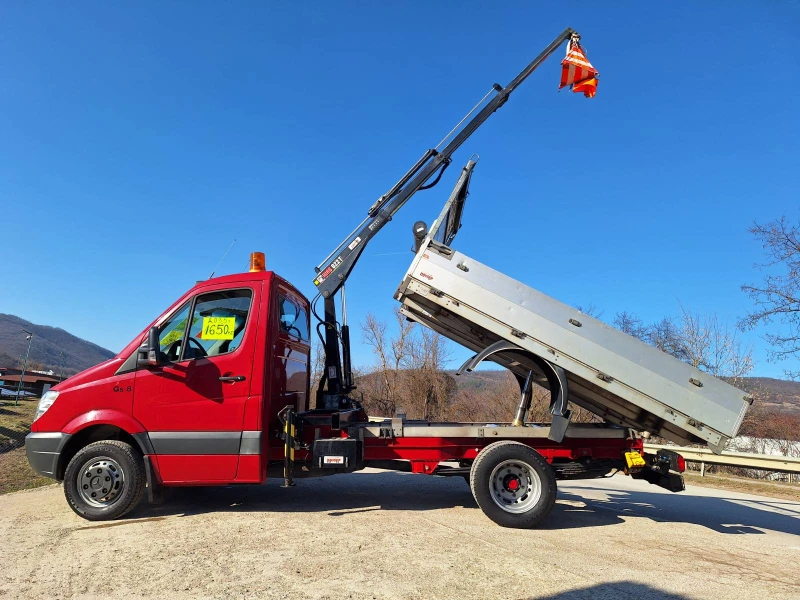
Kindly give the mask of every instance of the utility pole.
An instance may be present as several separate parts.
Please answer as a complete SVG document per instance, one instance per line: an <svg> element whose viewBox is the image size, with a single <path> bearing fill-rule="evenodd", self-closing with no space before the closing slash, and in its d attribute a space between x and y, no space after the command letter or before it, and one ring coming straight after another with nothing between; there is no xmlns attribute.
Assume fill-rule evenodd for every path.
<svg viewBox="0 0 800 600"><path fill-rule="evenodd" d="M60 382L63 381L63 376L65 364L65 354L63 350L60 352L61 360L61 367L60 376L59 378Z"/></svg>
<svg viewBox="0 0 800 600"><path fill-rule="evenodd" d="M15 406L18 406L19 397L23 384L28 359L33 337L33 333L23 328L22 331L27 334L28 344L18 385L17 392L15 399Z"/></svg>

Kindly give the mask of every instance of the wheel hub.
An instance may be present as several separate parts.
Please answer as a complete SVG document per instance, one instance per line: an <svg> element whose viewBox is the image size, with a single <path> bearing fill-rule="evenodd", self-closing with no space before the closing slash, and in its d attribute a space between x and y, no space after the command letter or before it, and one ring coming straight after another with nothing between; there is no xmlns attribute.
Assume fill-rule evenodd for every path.
<svg viewBox="0 0 800 600"><path fill-rule="evenodd" d="M124 487L124 475L120 466L115 460L108 457L96 457L87 461L79 471L76 477L77 488L81 499L91 506L102 508L112 505L119 497Z"/></svg>
<svg viewBox="0 0 800 600"><path fill-rule="evenodd" d="M514 475L508 475L504 478L504 482L503 482L505 489L513 493L517 491L521 487L521 483L519 478Z"/></svg>
<svg viewBox="0 0 800 600"><path fill-rule="evenodd" d="M489 480L489 491L494 502L504 510L511 513L522 513L532 508L541 498L542 490L541 481L536 471L525 462L517 460L506 460L497 465L493 470Z"/></svg>

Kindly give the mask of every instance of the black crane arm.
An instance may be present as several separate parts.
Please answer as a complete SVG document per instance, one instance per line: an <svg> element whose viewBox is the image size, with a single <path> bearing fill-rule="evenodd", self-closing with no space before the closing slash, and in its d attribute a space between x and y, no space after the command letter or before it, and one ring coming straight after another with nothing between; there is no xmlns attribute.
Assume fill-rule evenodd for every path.
<svg viewBox="0 0 800 600"><path fill-rule="evenodd" d="M410 198L418 191L435 185L451 161L452 154L499 108L507 101L510 94L555 51L567 40L581 38L573 29L567 28L559 35L505 87L494 84L493 89L496 93L459 131L458 128L492 92L482 99L476 106L444 139L435 149L428 150L404 176L369 208L367 216L316 268L314 283L324 301L324 316L320 321L325 330L324 344L325 356L325 368L317 392L316 405L317 409L337 409L346 406L349 401L346 396L354 388L350 366L350 351L349 330L345 319L340 330L336 317L334 294L343 287L359 258L369 242ZM456 134L442 150L437 149L457 130ZM438 173L431 185L427 182Z"/></svg>
<svg viewBox="0 0 800 600"><path fill-rule="evenodd" d="M347 280L355 264L368 243L405 203L428 182L433 175L449 165L453 153L499 108L506 102L510 94L543 62L565 41L579 35L568 27L557 37L505 87L494 83L494 89L497 93L455 136L443 150L429 149L418 161L393 187L370 207L367 218L324 260L316 268L317 275L313 282L324 298L332 297Z"/></svg>

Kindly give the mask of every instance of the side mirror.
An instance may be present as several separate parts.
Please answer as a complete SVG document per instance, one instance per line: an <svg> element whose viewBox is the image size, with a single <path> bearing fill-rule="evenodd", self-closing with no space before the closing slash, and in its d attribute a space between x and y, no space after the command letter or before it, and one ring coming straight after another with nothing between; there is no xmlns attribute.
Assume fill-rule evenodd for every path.
<svg viewBox="0 0 800 600"><path fill-rule="evenodd" d="M146 343L141 346L138 350L137 362L137 366L143 366L156 367L161 364L160 358L159 335L159 331L157 327L151 327L148 332Z"/></svg>

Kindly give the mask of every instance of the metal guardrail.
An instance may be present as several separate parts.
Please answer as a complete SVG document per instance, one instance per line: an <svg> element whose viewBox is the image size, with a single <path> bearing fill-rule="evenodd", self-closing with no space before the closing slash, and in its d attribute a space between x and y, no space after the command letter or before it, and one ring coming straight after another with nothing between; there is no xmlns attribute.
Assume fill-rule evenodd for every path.
<svg viewBox="0 0 800 600"><path fill-rule="evenodd" d="M678 453L687 461L701 463L701 475L704 470L705 464L710 464L757 469L785 473L800 474L800 458L729 451L724 451L719 455L706 448L681 447L669 445L645 444L643 449L651 451L656 451L660 449L667 449Z"/></svg>

